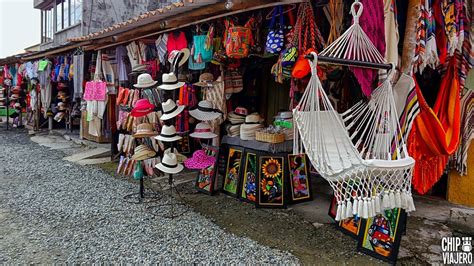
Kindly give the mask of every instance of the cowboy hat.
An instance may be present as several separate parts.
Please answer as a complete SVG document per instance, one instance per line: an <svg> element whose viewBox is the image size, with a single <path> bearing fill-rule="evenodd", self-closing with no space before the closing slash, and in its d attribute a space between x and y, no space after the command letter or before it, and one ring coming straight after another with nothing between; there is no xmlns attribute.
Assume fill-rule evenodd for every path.
<svg viewBox="0 0 474 266"><path fill-rule="evenodd" d="M190 136L194 138L205 139L211 139L216 137L218 136L214 133L213 133L209 124L205 122L201 122L197 124L195 129L193 133L190 134Z"/></svg>
<svg viewBox="0 0 474 266"><path fill-rule="evenodd" d="M212 82L214 81L214 77L212 73L204 73L199 76L199 82L193 84L196 86L205 87L213 86Z"/></svg>
<svg viewBox="0 0 474 266"><path fill-rule="evenodd" d="M132 160L134 160L139 161L148 159L155 156L156 155L155 151L151 150L148 146L142 144L142 145L137 146L134 150L134 155L132 156Z"/></svg>
<svg viewBox="0 0 474 266"><path fill-rule="evenodd" d="M154 111L155 107L154 105L150 103L148 99L144 98L146 99L139 99L135 104L135 106L131 111L130 115L133 117L141 117L145 116L150 113Z"/></svg>
<svg viewBox="0 0 474 266"><path fill-rule="evenodd" d="M169 63L174 64L175 60L179 60L178 66L181 66L185 64L189 58L190 56L190 51L188 48L184 48L180 50L174 50L169 53L168 58Z"/></svg>
<svg viewBox="0 0 474 266"><path fill-rule="evenodd" d="M162 109L163 113L161 117L160 118L162 121L171 119L172 118L173 118L179 114L184 110L185 106L183 105L176 105L174 101L170 99L169 99L164 103L162 103Z"/></svg>
<svg viewBox="0 0 474 266"><path fill-rule="evenodd" d="M142 73L144 74L140 74L137 79L137 83L133 85L135 86L133 87L140 88L147 88L155 86L157 83L157 81L154 81L151 76L151 75L147 73Z"/></svg>
<svg viewBox="0 0 474 266"><path fill-rule="evenodd" d="M171 174L175 174L180 172L183 170L184 166L181 164L177 162L177 156L173 153L164 153L163 160L162 158L161 162L154 166L156 167L156 168L165 173Z"/></svg>
<svg viewBox="0 0 474 266"><path fill-rule="evenodd" d="M146 123L142 123L137 126L137 130L136 131L132 136L135 138L141 138L157 136L158 134L154 129L152 125L153 124Z"/></svg>
<svg viewBox="0 0 474 266"><path fill-rule="evenodd" d="M193 117L201 121L209 121L214 120L220 117L222 113L220 110L213 108L211 102L204 100L199 102L197 107L196 108L189 111L189 114Z"/></svg>
<svg viewBox="0 0 474 266"><path fill-rule="evenodd" d="M216 158L212 156L208 156L204 150L198 150L193 153L193 154L192 158L190 158L184 161L184 165L189 169L203 169L208 167L212 165L216 162Z"/></svg>
<svg viewBox="0 0 474 266"><path fill-rule="evenodd" d="M175 127L172 125L168 126L166 125L165 124L161 130L161 132L157 137L156 135L155 139L165 142L173 142L182 139L182 137L177 134L176 131Z"/></svg>
<svg viewBox="0 0 474 266"><path fill-rule="evenodd" d="M173 90L181 87L184 86L185 82L179 82L175 74L173 73L164 73L162 76L162 83L159 87L160 89L167 90Z"/></svg>

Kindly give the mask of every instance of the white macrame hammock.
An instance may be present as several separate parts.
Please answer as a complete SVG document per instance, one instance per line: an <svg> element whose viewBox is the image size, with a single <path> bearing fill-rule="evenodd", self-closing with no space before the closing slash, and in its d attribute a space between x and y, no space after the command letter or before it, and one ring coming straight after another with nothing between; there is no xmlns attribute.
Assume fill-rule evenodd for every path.
<svg viewBox="0 0 474 266"><path fill-rule="evenodd" d="M293 110L295 126L294 154L303 154L303 148L318 173L329 182L334 191L338 206L336 217L337 221L357 215L363 218L372 217L386 209L403 208L408 212L415 210L411 190L411 182L414 159L409 156L404 140L400 136L400 127L392 90L391 75L373 92L369 101L361 101L341 115L335 111L317 75L317 53L312 53L313 59L309 61L312 71L312 76L299 104ZM343 35L322 51L320 54L338 58L370 62L386 63L383 58L359 25L358 18L362 11L362 4L355 2L351 8L351 12L354 17L354 23ZM356 4L360 4L357 14L354 8Z"/></svg>

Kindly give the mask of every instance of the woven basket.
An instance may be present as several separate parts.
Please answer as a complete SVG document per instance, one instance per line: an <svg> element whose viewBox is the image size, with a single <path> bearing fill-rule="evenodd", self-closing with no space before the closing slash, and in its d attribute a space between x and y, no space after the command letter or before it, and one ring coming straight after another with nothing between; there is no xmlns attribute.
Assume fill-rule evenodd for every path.
<svg viewBox="0 0 474 266"><path fill-rule="evenodd" d="M256 134L256 140L258 141L270 143L281 143L285 141L285 135L281 133L270 133L263 131L257 131Z"/></svg>

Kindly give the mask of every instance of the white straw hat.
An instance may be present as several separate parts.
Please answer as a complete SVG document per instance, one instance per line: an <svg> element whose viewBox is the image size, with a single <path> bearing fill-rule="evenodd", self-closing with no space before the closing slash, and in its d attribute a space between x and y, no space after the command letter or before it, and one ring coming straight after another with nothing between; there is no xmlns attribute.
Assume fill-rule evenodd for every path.
<svg viewBox="0 0 474 266"><path fill-rule="evenodd" d="M162 103L162 107L163 113L161 117L160 118L162 121L167 120L173 118L179 114L184 110L185 106L181 105L176 105L174 101L170 99L169 99L164 103Z"/></svg>
<svg viewBox="0 0 474 266"><path fill-rule="evenodd" d="M168 58L169 63L174 64L175 60L179 60L178 66L181 66L185 64L183 63L186 63L190 56L190 51L188 48L184 48L180 50L174 50L169 53Z"/></svg>
<svg viewBox="0 0 474 266"><path fill-rule="evenodd" d="M259 114L257 113L253 113L245 117L245 123L240 126L240 138L243 140L254 140L255 138L255 134L259 129L263 128L263 125L261 124L262 120Z"/></svg>
<svg viewBox="0 0 474 266"><path fill-rule="evenodd" d="M164 73L162 76L162 83L159 87L160 89L167 90L173 90L181 87L184 86L185 83L183 82L179 82L177 76L173 73Z"/></svg>
<svg viewBox="0 0 474 266"><path fill-rule="evenodd" d="M175 127L172 125L168 126L166 125L165 124L161 130L161 131L160 135L156 136L155 139L165 142L173 142L182 139L182 137L177 134L176 131Z"/></svg>
<svg viewBox="0 0 474 266"><path fill-rule="evenodd" d="M193 133L190 134L190 136L194 138L207 139L211 139L216 137L218 136L214 133L213 133L209 124L205 122L201 122L197 124L195 129Z"/></svg>
<svg viewBox="0 0 474 266"><path fill-rule="evenodd" d="M157 83L157 81L154 81L151 76L151 75L147 73L142 73L144 74L140 74L137 79L137 83L133 85L135 86L133 87L140 88L147 88L155 86Z"/></svg>
<svg viewBox="0 0 474 266"><path fill-rule="evenodd" d="M162 158L161 162L154 166L156 167L156 168L165 173L171 174L175 174L180 172L183 170L184 166L177 161L177 156L173 153L164 153L163 160Z"/></svg>
<svg viewBox="0 0 474 266"><path fill-rule="evenodd" d="M195 118L201 121L209 121L214 120L220 117L222 113L220 110L213 108L212 103L208 101L204 100L199 102L197 107L196 108L189 111L189 114Z"/></svg>

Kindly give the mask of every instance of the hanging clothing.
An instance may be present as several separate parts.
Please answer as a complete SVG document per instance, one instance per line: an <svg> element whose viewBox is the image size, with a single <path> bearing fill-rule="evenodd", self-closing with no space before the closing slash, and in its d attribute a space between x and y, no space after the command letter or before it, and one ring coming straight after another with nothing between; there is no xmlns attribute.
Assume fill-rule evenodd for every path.
<svg viewBox="0 0 474 266"><path fill-rule="evenodd" d="M384 0L384 21L386 50L385 54L385 58L388 62L398 66L398 50L399 34L398 29L397 18L396 5L395 0Z"/></svg>
<svg viewBox="0 0 474 266"><path fill-rule="evenodd" d="M164 33L158 37L155 43L155 44L157 51L159 61L161 64L165 64L166 62L166 57L165 57L167 52L168 34L169 33Z"/></svg>
<svg viewBox="0 0 474 266"><path fill-rule="evenodd" d="M40 64L40 66L38 74L38 78L40 86L40 90L41 106L43 110L44 118L47 118L47 112L50 107L51 103L52 92L51 81L52 64L50 61L46 60L42 60Z"/></svg>
<svg viewBox="0 0 474 266"><path fill-rule="evenodd" d="M175 50L180 50L184 48L187 48L188 45L186 37L184 32L182 31L178 31L180 32L173 32L168 35L167 48L167 52L170 53Z"/></svg>
<svg viewBox="0 0 474 266"><path fill-rule="evenodd" d="M467 158L468 160L468 150L471 144L472 139L474 139L474 89L468 89L463 96L461 100L461 128L462 136L461 134L460 144L455 154L453 159L455 168L461 175L467 175L468 168Z"/></svg>
<svg viewBox="0 0 474 266"><path fill-rule="evenodd" d="M459 144L460 128L460 116L459 79L458 74L455 68L456 64L456 58L452 57L447 70L441 81L440 88L433 109L428 105L419 87L416 83L416 89L420 107L420 113L414 122L414 126L410 134L408 144L409 153L416 161L413 174L413 186L420 194L424 194L429 191L432 187L439 179L443 173L447 164L449 156L455 152Z"/></svg>
<svg viewBox="0 0 474 266"><path fill-rule="evenodd" d="M127 51L125 47L121 45L116 48L115 52L115 56L117 64L117 69L119 82L123 82L128 81L128 74L130 71L130 69L128 69L128 65L126 62Z"/></svg>
<svg viewBox="0 0 474 266"><path fill-rule="evenodd" d="M74 79L73 77L74 98L74 99L79 98L81 98L83 93L83 88L84 68L84 54L80 54L78 55L74 55L73 58L73 65L74 63L73 73Z"/></svg>
<svg viewBox="0 0 474 266"><path fill-rule="evenodd" d="M385 41L384 11L384 5L383 1L362 0L360 1L363 5L364 9L359 20L360 25L374 45L381 54L384 55L386 50ZM366 96L370 96L374 87L373 84L378 74L378 70L350 67L351 70L357 78L363 92Z"/></svg>
<svg viewBox="0 0 474 266"><path fill-rule="evenodd" d="M408 134L410 133L413 123L414 119L416 118L420 111L418 100L415 87L415 81L412 76L407 75L402 73L399 79L393 87L393 91L396 108L397 112L399 116L399 122L401 131L399 137L403 139L406 144Z"/></svg>

